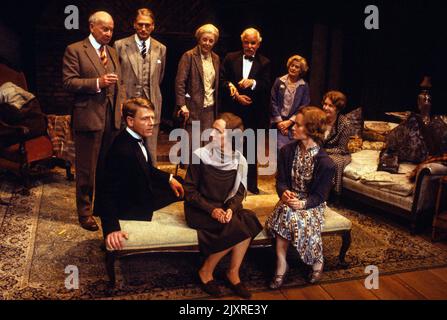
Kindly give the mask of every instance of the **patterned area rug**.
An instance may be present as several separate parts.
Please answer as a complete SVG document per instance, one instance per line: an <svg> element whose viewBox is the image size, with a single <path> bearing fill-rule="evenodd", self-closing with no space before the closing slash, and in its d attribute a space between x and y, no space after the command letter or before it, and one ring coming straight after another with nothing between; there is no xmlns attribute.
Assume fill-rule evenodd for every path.
<svg viewBox="0 0 447 320"><path fill-rule="evenodd" d="M200 263L200 256L196 253L154 253L122 259L116 266L118 283L115 289L109 289L104 264L104 252L100 249L102 234L85 231L78 226L74 198L74 182L66 181L61 170L36 181L30 195L26 197L19 194L13 181L0 181L0 197L10 205L0 207L0 299L198 299L207 297L196 284L195 273ZM346 269L338 268L336 262L341 242L339 237L324 237L325 267L323 283L361 278L365 277L365 266L376 265L381 274L385 274L447 266L447 253L429 242L410 236L407 230L381 221L378 217L361 214L351 208L339 207L335 210L353 221L352 244L347 257L350 266ZM271 248L249 249L240 275L253 291L265 291L274 268L274 253ZM289 261L292 269L285 287L305 286L306 270L294 252L290 250ZM69 290L64 284L75 266L79 273L79 289ZM262 178L260 187L263 193L271 193L274 200L273 178ZM225 257L217 271L216 278L221 278L229 261Z"/></svg>

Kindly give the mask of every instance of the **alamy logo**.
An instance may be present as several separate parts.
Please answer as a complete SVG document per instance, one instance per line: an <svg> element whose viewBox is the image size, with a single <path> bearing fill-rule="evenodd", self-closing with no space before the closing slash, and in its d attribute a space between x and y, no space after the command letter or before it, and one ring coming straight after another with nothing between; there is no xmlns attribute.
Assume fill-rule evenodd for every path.
<svg viewBox="0 0 447 320"><path fill-rule="evenodd" d="M365 20L364 24L366 29L369 30L378 30L379 28L379 10L377 6L373 5L368 5L365 9L364 13L368 15Z"/></svg>
<svg viewBox="0 0 447 320"><path fill-rule="evenodd" d="M373 289L375 290L379 289L379 270L377 266L373 265L370 265L365 268L365 274L369 274L366 278L364 282L364 284L365 288L369 290Z"/></svg>
<svg viewBox="0 0 447 320"><path fill-rule="evenodd" d="M65 288L68 290L75 290L79 289L79 270L77 266L72 265L68 265L65 269L65 274L69 274L68 275L65 280Z"/></svg>
<svg viewBox="0 0 447 320"><path fill-rule="evenodd" d="M73 5L69 5L65 7L64 13L69 15L65 18L65 20L64 25L67 30L71 30L74 29L78 30L79 28L79 10L77 6Z"/></svg>

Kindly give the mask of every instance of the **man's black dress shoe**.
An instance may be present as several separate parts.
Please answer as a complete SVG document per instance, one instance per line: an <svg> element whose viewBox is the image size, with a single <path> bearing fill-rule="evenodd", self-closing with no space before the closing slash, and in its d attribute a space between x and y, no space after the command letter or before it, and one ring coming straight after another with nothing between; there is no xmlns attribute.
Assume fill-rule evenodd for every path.
<svg viewBox="0 0 447 320"><path fill-rule="evenodd" d="M240 282L237 284L236 285L232 283L231 282L228 278L226 278L226 282L229 288L238 296L245 299L249 299L253 296L252 295L250 292L242 282Z"/></svg>
<svg viewBox="0 0 447 320"><path fill-rule="evenodd" d="M79 217L79 222L82 228L83 228L89 231L97 231L99 230L99 226L97 224L95 220L92 216L82 216L84 217Z"/></svg>

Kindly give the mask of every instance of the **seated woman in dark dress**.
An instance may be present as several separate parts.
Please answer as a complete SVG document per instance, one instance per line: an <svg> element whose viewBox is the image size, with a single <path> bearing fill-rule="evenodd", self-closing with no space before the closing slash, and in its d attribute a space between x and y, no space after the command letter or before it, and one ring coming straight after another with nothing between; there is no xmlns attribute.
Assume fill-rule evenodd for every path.
<svg viewBox="0 0 447 320"><path fill-rule="evenodd" d="M228 285L236 294L244 298L250 298L251 294L239 279L239 270L246 252L252 239L263 229L254 212L243 209L242 202L246 194L247 178L247 162L242 153L232 148L232 140L228 129L243 129L242 120L233 114L223 113L213 124L212 141L204 147L197 149L194 153L200 160L200 164L191 164L188 168L184 185L185 195L185 215L188 226L197 230L200 251L206 258L198 273L202 288L211 295L216 296L222 295L220 289L214 280L213 273L220 260L231 251L231 259L230 266L226 273Z"/></svg>
<svg viewBox="0 0 447 320"><path fill-rule="evenodd" d="M305 264L312 266L313 271L310 276L309 282L314 283L320 279L323 271L323 250L321 234L324 223L324 213L326 206L326 200L330 191L335 170L335 166L333 162L321 147L323 138L326 118L325 113L318 107L302 107L296 117L296 123L292 128L292 134L296 141L285 146L281 149L278 160L278 168L276 188L280 200L277 204L272 214L266 222L266 227L276 240L276 246L277 262L276 273L270 285L270 289L277 289L282 286L288 269L288 265L286 260L287 250L290 243L294 247Z"/></svg>

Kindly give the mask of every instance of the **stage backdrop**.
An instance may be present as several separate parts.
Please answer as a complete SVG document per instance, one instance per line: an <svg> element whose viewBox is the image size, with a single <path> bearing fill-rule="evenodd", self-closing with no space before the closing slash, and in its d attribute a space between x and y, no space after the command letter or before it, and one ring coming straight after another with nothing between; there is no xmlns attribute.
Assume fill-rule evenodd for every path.
<svg viewBox="0 0 447 320"><path fill-rule="evenodd" d="M174 102L174 82L178 61L183 52L195 46L194 30L203 23L214 23L220 30L222 35L215 51L223 58L226 52L240 49L239 35L244 28L251 26L259 28L264 39L260 51L272 60L272 78L286 73L285 63L288 57L298 53L308 59L311 68L306 80L310 81L312 103L319 105L324 92L331 89L343 90L349 97L348 111L362 105L368 119L381 119L385 111L415 110L419 84L424 73L433 77L433 109L436 114L443 111L443 102L447 100L447 79L442 72L445 68L444 58L447 54L446 29L443 25L441 1L321 1L268 1L264 0L222 1L193 0L135 1L112 0L94 1L17 1L5 3L0 14L0 26L2 45L0 52L0 61L5 61L25 71L31 90L37 94L46 113L70 114L72 99L62 88L61 79L62 56L66 45L84 38L88 35L88 15L97 10L105 10L111 13L115 21L114 40L133 34L132 23L136 9L143 7L150 7L156 15L156 29L153 36L167 45L167 69L162 88L164 101L162 118L170 120ZM77 5L80 11L80 30L68 30L64 29L65 5ZM379 30L366 30L364 26L365 8L370 3L379 7Z"/></svg>

